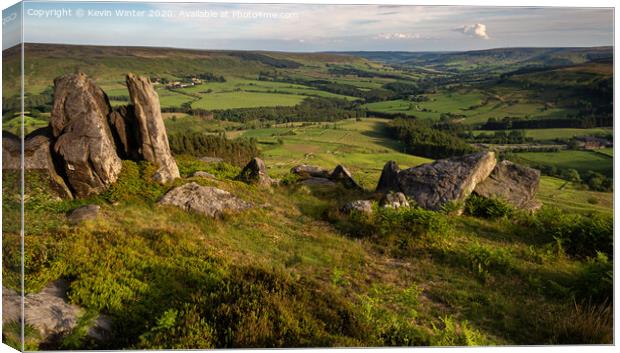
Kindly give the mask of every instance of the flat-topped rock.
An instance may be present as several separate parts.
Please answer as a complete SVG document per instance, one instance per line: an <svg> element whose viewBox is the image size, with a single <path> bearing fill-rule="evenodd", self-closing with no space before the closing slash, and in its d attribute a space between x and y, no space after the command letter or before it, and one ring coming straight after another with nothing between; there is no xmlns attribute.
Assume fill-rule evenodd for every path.
<svg viewBox="0 0 620 353"><path fill-rule="evenodd" d="M450 202L462 202L468 197L478 184L487 178L495 168L496 162L495 154L491 152L479 152L459 157L438 160L433 163L423 165L403 170L398 173L398 179L400 190L420 206L432 210L440 210L442 206Z"/></svg>
<svg viewBox="0 0 620 353"><path fill-rule="evenodd" d="M295 166L291 169L291 173L298 175L301 179L314 178L329 178L330 172L327 170L317 166L303 164Z"/></svg>
<svg viewBox="0 0 620 353"><path fill-rule="evenodd" d="M341 207L340 211L346 214L350 214L354 212L365 214L370 214L373 212L372 205L372 201L368 200L358 200L346 203L343 207Z"/></svg>
<svg viewBox="0 0 620 353"><path fill-rule="evenodd" d="M541 207L541 203L535 198L538 190L540 178L540 171L535 169L513 163L507 160L505 160L497 164L487 179L477 185L474 190L474 193L487 198L499 198L503 199L515 207L528 210L535 210Z"/></svg>
<svg viewBox="0 0 620 353"><path fill-rule="evenodd" d="M81 206L73 210L67 215L67 219L70 224L78 224L88 220L92 220L96 219L99 213L100 209L99 205L90 204L90 205Z"/></svg>
<svg viewBox="0 0 620 353"><path fill-rule="evenodd" d="M239 212L253 207L251 203L245 201L240 199L226 191L213 187L202 186L194 182L193 182L174 188L167 193L160 199L159 204L176 206L186 211L197 213L210 217L217 217L226 214Z"/></svg>

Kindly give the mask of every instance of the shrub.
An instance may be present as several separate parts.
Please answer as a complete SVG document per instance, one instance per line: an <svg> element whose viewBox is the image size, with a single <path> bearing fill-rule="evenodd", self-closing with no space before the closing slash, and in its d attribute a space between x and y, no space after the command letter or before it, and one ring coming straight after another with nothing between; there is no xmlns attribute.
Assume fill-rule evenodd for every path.
<svg viewBox="0 0 620 353"><path fill-rule="evenodd" d="M572 287L577 300L584 301L591 301L597 303L611 302L613 295L613 262L609 260L605 254L599 252L596 257L587 259L580 273L577 277Z"/></svg>
<svg viewBox="0 0 620 353"><path fill-rule="evenodd" d="M487 198L476 195L472 195L465 201L465 213L477 217L494 219L499 218L506 218L511 216L513 212L513 207L503 200L501 199Z"/></svg>
<svg viewBox="0 0 620 353"><path fill-rule="evenodd" d="M533 215L525 216L521 221L541 237L546 239L550 242L559 242L567 254L577 257L583 258L596 256L597 252L601 252L609 257L613 256L613 220L612 216L605 215L598 213L593 213L589 215L573 214L567 213L559 209L550 207L545 207Z"/></svg>
<svg viewBox="0 0 620 353"><path fill-rule="evenodd" d="M508 273L513 267L512 258L507 250L499 248L492 248L476 243L466 248L467 259L472 270L484 281L488 278L491 272Z"/></svg>
<svg viewBox="0 0 620 353"><path fill-rule="evenodd" d="M595 304L589 303L580 304L574 303L567 311L557 316L557 320L554 325L553 332L552 344L574 344L578 345L589 344L613 344L613 308L610 304L606 303Z"/></svg>
<svg viewBox="0 0 620 353"><path fill-rule="evenodd" d="M481 346L490 344L489 340L480 332L470 327L468 322L464 321L459 323L455 322L453 318L447 317L441 318L441 328L433 324L433 336L431 342L432 345L437 346Z"/></svg>

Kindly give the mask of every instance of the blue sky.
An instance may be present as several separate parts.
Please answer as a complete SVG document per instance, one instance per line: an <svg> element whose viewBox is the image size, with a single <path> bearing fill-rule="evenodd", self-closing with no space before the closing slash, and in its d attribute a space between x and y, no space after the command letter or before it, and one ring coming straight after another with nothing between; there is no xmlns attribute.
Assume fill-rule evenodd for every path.
<svg viewBox="0 0 620 353"><path fill-rule="evenodd" d="M550 46L593 46L613 44L613 10L608 8L559 8L420 6L348 5L291 5L232 4L47 2L24 2L24 38L26 42L109 45L157 46L186 48L296 51L365 50L444 51L482 49L499 47ZM18 20L3 25L5 33L15 32ZM15 44L5 36L4 48ZM3 19L10 14L11 8L3 11Z"/></svg>

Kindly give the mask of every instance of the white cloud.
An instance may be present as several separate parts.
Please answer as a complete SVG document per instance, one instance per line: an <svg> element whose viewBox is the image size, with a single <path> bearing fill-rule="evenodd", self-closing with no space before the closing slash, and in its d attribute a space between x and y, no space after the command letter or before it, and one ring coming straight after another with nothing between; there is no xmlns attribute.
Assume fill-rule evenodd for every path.
<svg viewBox="0 0 620 353"><path fill-rule="evenodd" d="M470 25L466 25L455 29L455 31L462 33L466 35L475 37L483 39L489 39L489 37L487 33L487 28L485 24L477 23L478 24Z"/></svg>
<svg viewBox="0 0 620 353"><path fill-rule="evenodd" d="M414 39L419 39L421 38L420 34L414 33L392 32L394 33L382 33L372 38L376 39L393 40Z"/></svg>

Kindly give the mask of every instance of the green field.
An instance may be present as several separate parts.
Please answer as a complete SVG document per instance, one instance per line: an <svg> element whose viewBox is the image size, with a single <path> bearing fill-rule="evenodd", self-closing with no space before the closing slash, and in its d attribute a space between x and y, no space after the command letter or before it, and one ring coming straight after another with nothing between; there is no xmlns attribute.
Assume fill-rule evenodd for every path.
<svg viewBox="0 0 620 353"><path fill-rule="evenodd" d="M542 201L544 205L557 207L568 211L584 213L593 212L598 212L611 215L613 214L613 193L605 192L599 192L584 190L582 187L558 178L543 176L540 182L539 190L537 194L538 199Z"/></svg>
<svg viewBox="0 0 620 353"><path fill-rule="evenodd" d="M532 162L538 164L552 165L560 169L574 169L581 173L592 171L601 173L608 176L613 176L613 158L591 151L567 150L569 151L549 152L528 152L516 153L514 154L526 161Z"/></svg>
<svg viewBox="0 0 620 353"><path fill-rule="evenodd" d="M592 136L613 134L613 129L609 128L574 129L570 128L557 128L553 129L524 129L526 138L531 138L538 141L545 141L557 139L568 139L580 136ZM488 134L494 134L496 130L476 130L472 132L476 135L483 133ZM504 132L508 133L512 130L503 130Z"/></svg>
<svg viewBox="0 0 620 353"><path fill-rule="evenodd" d="M357 180L366 188L373 189L385 163L390 160L396 160L403 169L431 161L427 159L402 153L402 145L396 141L386 137L384 130L388 120L372 118L367 118L360 122L352 119L336 123L322 124L303 127L293 124L265 129L229 132L228 137L256 137L261 145L262 155L272 174L280 178L288 173L291 167L300 164L310 164L332 169L338 164L342 164L351 170ZM278 139L282 140L284 144L278 144Z"/></svg>

